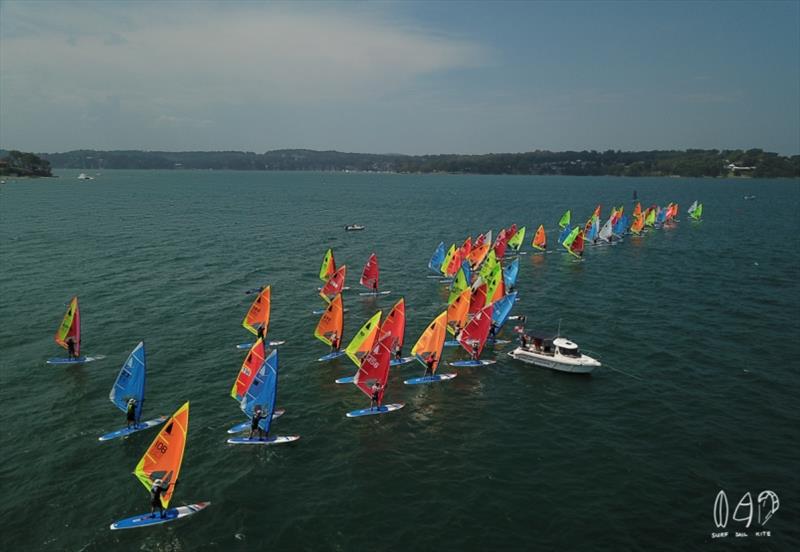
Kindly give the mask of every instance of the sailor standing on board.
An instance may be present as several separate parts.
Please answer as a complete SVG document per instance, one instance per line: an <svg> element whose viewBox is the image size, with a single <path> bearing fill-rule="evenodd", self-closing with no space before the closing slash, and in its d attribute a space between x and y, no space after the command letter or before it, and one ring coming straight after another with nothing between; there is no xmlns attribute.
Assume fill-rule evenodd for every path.
<svg viewBox="0 0 800 552"><path fill-rule="evenodd" d="M436 356L433 352L426 361L426 370L423 377L432 376L433 374L433 368L436 362Z"/></svg>
<svg viewBox="0 0 800 552"><path fill-rule="evenodd" d="M67 346L68 353L68 357L70 360L76 358L75 349L75 341L73 336L66 337L65 343Z"/></svg>
<svg viewBox="0 0 800 552"><path fill-rule="evenodd" d="M373 385L371 389L372 393L371 400L371 405L370 409L376 408L380 408L380 396L381 384L376 381Z"/></svg>
<svg viewBox="0 0 800 552"><path fill-rule="evenodd" d="M164 508L161 501L161 495L168 490L170 485L161 479L156 479L150 489L151 505L151 517L155 518L155 509L158 507L161 519L166 518Z"/></svg>
<svg viewBox="0 0 800 552"><path fill-rule="evenodd" d="M257 329L257 339L262 339L260 340L265 341L265 329L263 324L260 324Z"/></svg>
<svg viewBox="0 0 800 552"><path fill-rule="evenodd" d="M477 361L479 356L479 348L478 341L473 339L472 346L471 356L474 361Z"/></svg>
<svg viewBox="0 0 800 552"><path fill-rule="evenodd" d="M338 334L334 331L331 337L331 353L339 351L340 347L340 340Z"/></svg>
<svg viewBox="0 0 800 552"><path fill-rule="evenodd" d="M260 421L266 418L265 414L260 406L257 406L255 409L251 419L251 427L248 439L252 439L255 432L258 432L258 438L261 439L265 438L264 432L260 425Z"/></svg>
<svg viewBox="0 0 800 552"><path fill-rule="evenodd" d="M133 426L135 429L136 425L136 402L135 398L130 398L127 403L126 415L127 421L127 428L129 429Z"/></svg>

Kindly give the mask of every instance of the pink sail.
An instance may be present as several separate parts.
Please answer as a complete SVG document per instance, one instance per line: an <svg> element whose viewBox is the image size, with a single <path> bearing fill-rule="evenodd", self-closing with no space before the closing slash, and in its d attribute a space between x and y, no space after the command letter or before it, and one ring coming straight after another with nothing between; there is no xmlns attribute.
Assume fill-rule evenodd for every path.
<svg viewBox="0 0 800 552"><path fill-rule="evenodd" d="M377 256L373 253L370 256L363 270L360 282L361 284L371 290L378 288L379 274L379 268Z"/></svg>

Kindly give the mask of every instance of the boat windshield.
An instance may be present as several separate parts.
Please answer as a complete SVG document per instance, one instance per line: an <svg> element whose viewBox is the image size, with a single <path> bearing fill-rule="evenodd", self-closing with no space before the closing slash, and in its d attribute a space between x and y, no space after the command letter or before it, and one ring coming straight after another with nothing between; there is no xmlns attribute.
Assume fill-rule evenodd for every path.
<svg viewBox="0 0 800 552"><path fill-rule="evenodd" d="M561 355L569 357L580 358L581 354L578 348L571 348L559 347L559 351Z"/></svg>

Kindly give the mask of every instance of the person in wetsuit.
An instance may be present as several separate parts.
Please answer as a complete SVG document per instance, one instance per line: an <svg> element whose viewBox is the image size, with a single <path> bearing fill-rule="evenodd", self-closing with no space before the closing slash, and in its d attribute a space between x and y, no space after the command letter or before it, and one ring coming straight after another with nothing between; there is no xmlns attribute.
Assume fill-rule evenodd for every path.
<svg viewBox="0 0 800 552"><path fill-rule="evenodd" d="M160 516L162 519L166 517L164 508L161 501L162 494L166 492L170 485L161 479L156 479L150 489L151 517L155 517L155 509L158 508Z"/></svg>
<svg viewBox="0 0 800 552"><path fill-rule="evenodd" d="M263 430L260 426L260 421L266 418L266 414L264 412L261 407L257 407L254 412L251 418L251 426L248 438L252 440L254 433L258 432L258 438L261 439L266 438Z"/></svg>
<svg viewBox="0 0 800 552"><path fill-rule="evenodd" d="M435 365L436 361L436 357L435 353L430 355L426 361L426 370L423 377L432 376L433 374L433 369Z"/></svg>
<svg viewBox="0 0 800 552"><path fill-rule="evenodd" d="M127 403L126 413L127 423L127 428L136 427L136 402L135 398L130 398Z"/></svg>
<svg viewBox="0 0 800 552"><path fill-rule="evenodd" d="M67 346L68 356L69 359L73 359L76 358L75 347L75 342L74 337L70 336L65 340Z"/></svg>
<svg viewBox="0 0 800 552"><path fill-rule="evenodd" d="M375 382L372 387L371 406L370 408L372 409L376 407L380 407L380 395L381 385L377 382Z"/></svg>
<svg viewBox="0 0 800 552"><path fill-rule="evenodd" d="M331 352L335 352L340 350L340 339L337 333L335 332L334 332L331 337Z"/></svg>
<svg viewBox="0 0 800 552"><path fill-rule="evenodd" d="M263 324L260 324L257 329L257 339L262 339L265 343L266 346L265 333L265 329Z"/></svg>

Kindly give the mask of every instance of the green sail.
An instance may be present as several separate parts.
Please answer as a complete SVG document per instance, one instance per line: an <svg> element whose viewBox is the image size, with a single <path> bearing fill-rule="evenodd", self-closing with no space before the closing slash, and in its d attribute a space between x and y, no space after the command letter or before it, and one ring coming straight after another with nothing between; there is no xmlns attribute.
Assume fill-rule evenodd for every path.
<svg viewBox="0 0 800 552"><path fill-rule="evenodd" d="M559 227L563 229L563 228L570 225L571 218L571 214L570 210L567 210L561 218L559 222Z"/></svg>
<svg viewBox="0 0 800 552"><path fill-rule="evenodd" d="M512 238L508 240L507 244L509 248L513 249L515 251L519 251L524 239L526 229L523 225Z"/></svg>
<svg viewBox="0 0 800 552"><path fill-rule="evenodd" d="M692 212L691 217L696 220L700 220L703 210L703 204L699 202L696 209Z"/></svg>
<svg viewBox="0 0 800 552"><path fill-rule="evenodd" d="M572 243L576 238L581 229L576 226L564 240L561 244L569 251Z"/></svg>
<svg viewBox="0 0 800 552"><path fill-rule="evenodd" d="M493 248L491 249L479 271L479 275L486 279L492 272L494 270L494 266L499 264L495 253Z"/></svg>
<svg viewBox="0 0 800 552"><path fill-rule="evenodd" d="M463 268L459 268L457 273L451 286L450 294L448 300L448 305L452 303L464 290L470 287L463 270Z"/></svg>
<svg viewBox="0 0 800 552"><path fill-rule="evenodd" d="M645 225L649 226L653 226L655 222L656 216L655 209L651 209L648 213L648 214L645 220Z"/></svg>
<svg viewBox="0 0 800 552"><path fill-rule="evenodd" d="M447 252L441 265L440 270L442 274L447 275L447 269L452 259L456 252L456 248L455 244L451 244L451 245Z"/></svg>
<svg viewBox="0 0 800 552"><path fill-rule="evenodd" d="M494 296L497 289L503 280L502 268L500 264L496 263L490 274L485 278L487 285L486 300L488 304Z"/></svg>
<svg viewBox="0 0 800 552"><path fill-rule="evenodd" d="M361 367L361 360L369 351L372 347L375 337L379 328L380 319L382 312L378 311L374 316L367 321L353 338L347 347L345 351L347 355L357 366Z"/></svg>

